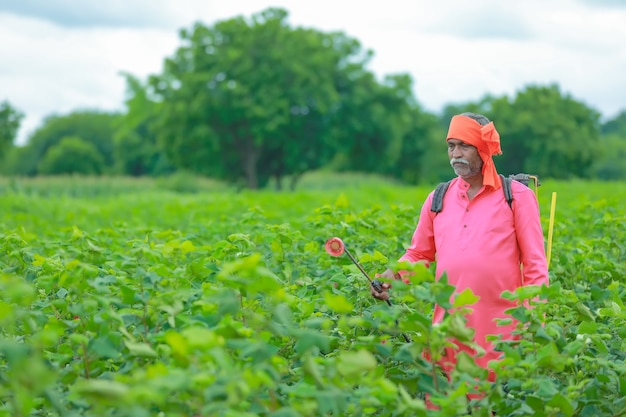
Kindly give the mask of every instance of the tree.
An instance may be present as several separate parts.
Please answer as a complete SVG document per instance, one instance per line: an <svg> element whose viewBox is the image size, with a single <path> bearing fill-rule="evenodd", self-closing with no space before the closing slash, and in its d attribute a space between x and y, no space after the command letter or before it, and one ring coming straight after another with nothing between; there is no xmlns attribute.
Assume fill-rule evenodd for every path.
<svg viewBox="0 0 626 417"><path fill-rule="evenodd" d="M87 142L92 144L102 158L104 170L111 170L113 166L113 136L116 124L120 114L86 110L73 112L67 115L51 115L44 120L43 125L32 134L23 150L18 153L20 160L16 161L14 174L27 175L38 175L38 166L48 151L66 137L78 137Z"/></svg>
<svg viewBox="0 0 626 417"><path fill-rule="evenodd" d="M116 171L122 174L134 176L170 174L174 169L168 160L164 150L159 146L155 130L156 122L159 116L159 104L149 98L148 87L143 85L140 80L129 74L124 74L127 85L127 96L126 100L127 112L120 117L113 139L114 145L114 156Z"/></svg>
<svg viewBox="0 0 626 417"><path fill-rule="evenodd" d="M95 175L103 173L104 161L102 155L93 144L76 137L64 137L60 142L49 149L44 157L39 163L38 172L43 175L81 174L88 175Z"/></svg>
<svg viewBox="0 0 626 417"><path fill-rule="evenodd" d="M13 144L15 139L24 115L23 113L11 106L11 104L7 101L3 101L0 105L0 161L4 160L6 154Z"/></svg>
<svg viewBox="0 0 626 417"><path fill-rule="evenodd" d="M499 99L492 102L492 114L500 132L504 139L502 145L503 153L500 165L505 173L526 172L558 179L577 178L586 178L590 176L590 169L598 153L600 114L584 104L561 92L557 85L543 86L532 85L519 92L513 101L509 103L507 99Z"/></svg>
<svg viewBox="0 0 626 417"><path fill-rule="evenodd" d="M626 180L626 163L623 162L626 160L626 111L622 111L615 117L602 124L599 145L600 150L598 157L593 165L593 175L603 180Z"/></svg>
<svg viewBox="0 0 626 417"><path fill-rule="evenodd" d="M402 139L402 150L392 173L394 177L411 184L423 183L434 184L448 179L454 174L449 164L445 143L445 130L440 127L437 116L421 110L417 106L412 108L409 129Z"/></svg>
<svg viewBox="0 0 626 417"><path fill-rule="evenodd" d="M235 181L244 179L246 187L256 188L274 177L300 173L321 165L329 156L326 152L331 137L328 133L328 113L338 106L340 97L335 88L336 72L363 65L369 54L362 51L358 42L340 33L325 34L311 29L289 27L286 22L287 14L284 10L271 8L253 16L250 21L239 17L220 22L210 27L197 23L191 32L184 30L181 34L184 44L171 59L166 60L164 73L151 78L151 84L161 103L159 137L170 158L178 165L208 175Z"/></svg>
<svg viewBox="0 0 626 417"><path fill-rule="evenodd" d="M613 134L608 134L601 137L599 143L599 154L592 167L592 174L599 179L604 180L626 180L626 150L626 137Z"/></svg>
<svg viewBox="0 0 626 417"><path fill-rule="evenodd" d="M614 134L626 138L626 110L622 110L618 115L613 118L602 124L601 129L601 133L604 135L609 135Z"/></svg>
<svg viewBox="0 0 626 417"><path fill-rule="evenodd" d="M345 74L338 88L342 98L339 108L332 116L333 139L337 149L337 156L332 166L340 170L382 173L392 173L402 148L402 138L410 128L411 107L408 101L411 96L411 79L403 76L387 77L383 84L379 84L372 73L357 68L354 72Z"/></svg>
<svg viewBox="0 0 626 417"><path fill-rule="evenodd" d="M279 134L273 136L264 148L259 165L263 167L262 172L268 174L276 179L277 188L281 188L280 178L287 175L291 176L290 188L294 189L297 182L303 173L326 165L337 151L346 145L337 137L337 116L345 105L346 95L343 85L366 74L365 65L370 56L370 51L362 51L360 43L340 32L323 33L312 30L297 29L309 42L301 52L304 56L313 57L318 56L320 71L316 71L321 78L312 81L313 85L325 85L328 90L326 98L321 100L311 95L303 101L297 97L293 103L302 102L289 108L289 120ZM299 43L296 36L292 41Z"/></svg>

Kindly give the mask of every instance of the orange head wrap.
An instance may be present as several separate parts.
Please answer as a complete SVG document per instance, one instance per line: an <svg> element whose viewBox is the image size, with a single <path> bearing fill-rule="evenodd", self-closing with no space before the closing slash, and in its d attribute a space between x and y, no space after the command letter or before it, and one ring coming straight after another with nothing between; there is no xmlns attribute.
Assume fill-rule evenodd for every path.
<svg viewBox="0 0 626 417"><path fill-rule="evenodd" d="M453 139L460 140L477 148L479 155L483 162L482 172L483 178L483 184L497 189L502 186L491 155L498 155L502 153L500 146L500 137L492 121L483 126L475 120L467 116L461 115L452 116L446 140Z"/></svg>

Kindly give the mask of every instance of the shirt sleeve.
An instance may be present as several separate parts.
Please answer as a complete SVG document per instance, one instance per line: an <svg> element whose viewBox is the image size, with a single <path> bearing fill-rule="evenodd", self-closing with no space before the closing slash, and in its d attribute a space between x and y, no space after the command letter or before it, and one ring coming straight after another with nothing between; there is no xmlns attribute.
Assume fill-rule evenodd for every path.
<svg viewBox="0 0 626 417"><path fill-rule="evenodd" d="M433 222L433 217L430 211L433 197L433 193L431 192L422 206L418 222L412 237L411 244L407 249L404 255L400 258L398 262L404 261L413 262L424 262L427 268L435 259L435 244Z"/></svg>
<svg viewBox="0 0 626 417"><path fill-rule="evenodd" d="M513 209L516 234L520 252L520 261L523 267L523 285L549 285L549 280L546 256L544 245L544 237L540 219L540 215L538 203L535 195L531 189L522 185L515 193L512 207Z"/></svg>

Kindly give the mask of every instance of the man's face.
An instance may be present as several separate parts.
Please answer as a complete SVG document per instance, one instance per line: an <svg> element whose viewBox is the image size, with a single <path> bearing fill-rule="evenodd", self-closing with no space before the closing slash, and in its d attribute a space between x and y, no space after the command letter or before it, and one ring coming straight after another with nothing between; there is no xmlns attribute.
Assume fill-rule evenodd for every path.
<svg viewBox="0 0 626 417"><path fill-rule="evenodd" d="M457 139L450 139L447 141L448 147L448 154L450 161L450 163L457 175L463 178L469 178L480 174L482 171L483 162L479 155L476 147Z"/></svg>

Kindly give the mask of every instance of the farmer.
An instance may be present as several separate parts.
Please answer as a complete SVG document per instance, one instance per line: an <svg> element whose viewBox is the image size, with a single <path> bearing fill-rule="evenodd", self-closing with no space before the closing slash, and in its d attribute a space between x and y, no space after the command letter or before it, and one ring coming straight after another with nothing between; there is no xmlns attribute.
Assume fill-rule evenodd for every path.
<svg viewBox="0 0 626 417"><path fill-rule="evenodd" d="M498 327L496 319L510 318L504 311L515 306L513 302L500 297L503 291L513 291L520 286L548 284L548 271L537 199L532 190L519 182L512 181L513 200L511 208L506 202L502 187L502 181L495 168L491 155L501 154L500 137L493 124L485 116L472 113L464 113L452 117L446 139L450 163L456 174L443 198L443 208L438 214L430 210L434 192L430 193L422 207L419 219L409 247L399 261L430 263L436 261L436 275L437 279L445 272L451 285L455 285L457 294L468 288L480 299L469 307L473 310L467 316L467 326L475 330L474 341L487 352L479 357L468 347L457 342L458 348L474 357L479 367L488 368L488 362L499 358L500 353L494 350L494 345L485 339L487 335L502 335L510 340L516 323ZM447 374L455 366L455 349L447 347L441 365ZM390 284L385 282L380 292L371 287L371 293L376 299L388 300ZM445 310L436 305L433 316L433 323L442 322ZM390 279L400 279L400 272L389 269L380 276ZM495 375L490 371L489 379L494 382Z"/></svg>

